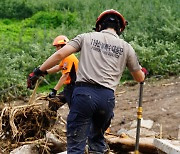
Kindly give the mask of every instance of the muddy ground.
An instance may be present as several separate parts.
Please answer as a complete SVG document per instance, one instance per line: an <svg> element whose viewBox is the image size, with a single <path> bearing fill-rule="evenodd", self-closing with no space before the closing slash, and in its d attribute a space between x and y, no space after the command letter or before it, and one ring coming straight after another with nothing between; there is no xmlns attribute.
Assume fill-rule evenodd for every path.
<svg viewBox="0 0 180 154"><path fill-rule="evenodd" d="M143 120L150 120L155 121L151 130L159 134L160 130L160 126L162 126L162 137L166 139L177 139L180 122L180 76L176 77L171 77L167 79L155 78L147 79L144 85L143 96ZM127 82L120 85L117 89L115 93L116 99L116 105L114 109L114 117L111 123L111 133L116 134L121 129L130 130L131 122L137 119L137 110L139 95L139 85L135 82ZM69 110L66 104L58 110L58 117L62 117L65 121ZM13 101L14 104L19 105L23 105L28 103L29 98L25 98L24 100ZM57 120L54 128L61 129L61 122ZM45 101L46 105L49 101ZM0 139L0 144L3 143ZM65 132L65 127L63 127L63 128Z"/></svg>
<svg viewBox="0 0 180 154"><path fill-rule="evenodd" d="M151 130L159 134L160 130L160 126L162 126L162 137L170 139L176 139L178 134L178 128L180 124L180 77L172 77L168 79L155 78L147 79L144 85L143 89L143 120L153 120L154 122L153 126ZM137 110L139 94L139 85L134 82L128 82L121 85L117 87L116 94L116 105L114 109L114 117L111 124L111 132L115 134L121 129L126 129L126 130L130 129L130 125L133 120L136 120L137 114ZM61 109L59 109L59 112L65 119L68 112L67 106L65 106Z"/></svg>
<svg viewBox="0 0 180 154"><path fill-rule="evenodd" d="M178 132L178 128L180 124L180 77L173 77L169 79L151 79L146 81L144 86L143 97L143 119L145 120L149 120L149 119L154 121L154 124L152 130L158 133L159 133L160 129L160 125L162 125L162 128L163 138L177 138ZM127 86L123 85L125 86L120 86L118 89L119 92L125 92L122 94L120 94L116 96L116 106L114 111L115 115L113 120L112 121L112 128L113 132L115 132L122 127L123 129L123 127L128 129L129 127L128 123L136 119L137 104L139 95L139 85L131 86Z"/></svg>

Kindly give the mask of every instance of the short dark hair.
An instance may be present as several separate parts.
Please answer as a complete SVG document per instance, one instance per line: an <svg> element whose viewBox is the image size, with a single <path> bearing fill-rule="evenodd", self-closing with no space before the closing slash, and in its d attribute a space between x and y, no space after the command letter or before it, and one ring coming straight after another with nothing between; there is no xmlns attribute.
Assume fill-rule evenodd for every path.
<svg viewBox="0 0 180 154"><path fill-rule="evenodd" d="M117 16L115 15L110 14L110 15L105 16L104 20L103 18L100 24L101 25L100 30L100 31L108 28L112 28L116 31L117 35L120 35L121 34L120 30L121 26L121 22Z"/></svg>

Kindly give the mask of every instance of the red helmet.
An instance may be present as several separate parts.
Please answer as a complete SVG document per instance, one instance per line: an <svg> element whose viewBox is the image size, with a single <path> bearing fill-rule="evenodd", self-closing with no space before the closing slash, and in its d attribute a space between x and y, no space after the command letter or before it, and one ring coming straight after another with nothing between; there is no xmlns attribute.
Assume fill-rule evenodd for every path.
<svg viewBox="0 0 180 154"><path fill-rule="evenodd" d="M63 45L68 44L66 43L70 40L66 37L67 36L61 35L59 36L58 36L54 39L53 44L53 46Z"/></svg>
<svg viewBox="0 0 180 154"><path fill-rule="evenodd" d="M127 22L124 18L118 11L111 9L110 10L106 10L100 14L96 21L96 31L98 31L99 25L104 18L105 16L110 15L110 14L115 15L120 19L121 25L120 32L122 32L125 28L125 27L127 24Z"/></svg>

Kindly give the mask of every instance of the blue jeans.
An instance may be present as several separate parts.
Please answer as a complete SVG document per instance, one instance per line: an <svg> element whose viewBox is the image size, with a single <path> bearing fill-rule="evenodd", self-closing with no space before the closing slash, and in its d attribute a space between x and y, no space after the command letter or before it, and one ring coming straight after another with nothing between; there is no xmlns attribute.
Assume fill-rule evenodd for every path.
<svg viewBox="0 0 180 154"><path fill-rule="evenodd" d="M104 134L105 130L109 127L111 120L114 115L113 113L113 109L115 105L115 102L114 91L106 88L100 88L84 86L85 87L75 87L72 97L71 105L70 107L70 111L67 120L67 150L68 154L84 154L85 147L87 142L89 148L89 152L102 154L107 150L107 146L104 140Z"/></svg>

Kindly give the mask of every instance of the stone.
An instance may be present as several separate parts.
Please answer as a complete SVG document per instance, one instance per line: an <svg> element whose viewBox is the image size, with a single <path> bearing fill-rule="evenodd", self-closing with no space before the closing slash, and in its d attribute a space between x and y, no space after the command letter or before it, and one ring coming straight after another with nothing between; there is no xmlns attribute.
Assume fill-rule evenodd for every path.
<svg viewBox="0 0 180 154"><path fill-rule="evenodd" d="M33 144L27 144L29 145L24 145L17 148L10 152L10 154L39 154L37 149L35 145Z"/></svg>
<svg viewBox="0 0 180 154"><path fill-rule="evenodd" d="M149 129L153 128L152 127L154 122L151 120L147 120L141 119L141 127ZM137 120L134 120L131 125L130 127L133 128L137 127Z"/></svg>
<svg viewBox="0 0 180 154"><path fill-rule="evenodd" d="M178 140L172 140L158 139L155 138L153 142L154 146L159 150L167 154L180 154L180 141Z"/></svg>
<svg viewBox="0 0 180 154"><path fill-rule="evenodd" d="M140 131L140 137L150 137L155 138L156 133L154 131L150 131L150 130L145 128L141 128ZM135 128L133 129L132 129L126 132L127 135L133 138L136 138L136 128Z"/></svg>

